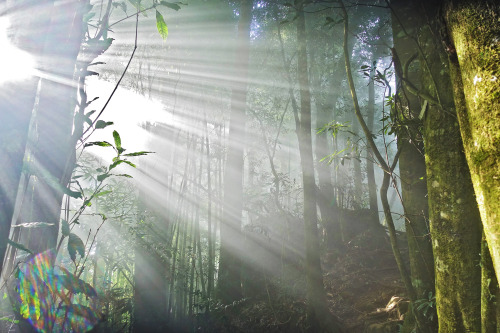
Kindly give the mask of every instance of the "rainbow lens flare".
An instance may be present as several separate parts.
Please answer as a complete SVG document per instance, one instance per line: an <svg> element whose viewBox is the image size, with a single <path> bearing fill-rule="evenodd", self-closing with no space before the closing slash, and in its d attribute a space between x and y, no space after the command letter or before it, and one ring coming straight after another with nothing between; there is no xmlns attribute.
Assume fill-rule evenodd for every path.
<svg viewBox="0 0 500 333"><path fill-rule="evenodd" d="M56 255L55 250L48 250L35 256L27 262L21 265L17 274L17 292L20 315L25 319L39 332L86 332L95 326L100 318L98 311L98 297L94 288L61 266L54 266ZM74 297L81 295L85 297ZM76 298L80 302L75 302Z"/></svg>

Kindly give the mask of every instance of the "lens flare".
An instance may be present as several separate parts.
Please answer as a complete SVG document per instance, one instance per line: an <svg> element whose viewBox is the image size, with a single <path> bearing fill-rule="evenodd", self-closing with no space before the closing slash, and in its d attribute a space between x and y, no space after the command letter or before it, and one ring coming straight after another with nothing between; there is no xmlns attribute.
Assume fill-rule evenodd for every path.
<svg viewBox="0 0 500 333"><path fill-rule="evenodd" d="M17 291L19 310L20 314L39 332L85 332L93 328L100 319L97 309L98 305L96 292L91 286L77 277L61 266L54 266L56 256L55 251L49 250L34 256L31 260L20 266L17 276ZM82 304L75 303L76 295L82 293L87 297L80 297Z"/></svg>

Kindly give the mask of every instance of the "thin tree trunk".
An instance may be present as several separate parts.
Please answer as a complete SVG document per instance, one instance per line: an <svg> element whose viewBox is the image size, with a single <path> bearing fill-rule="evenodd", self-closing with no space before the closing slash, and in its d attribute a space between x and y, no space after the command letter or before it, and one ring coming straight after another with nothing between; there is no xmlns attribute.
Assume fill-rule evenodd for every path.
<svg viewBox="0 0 500 333"><path fill-rule="evenodd" d="M228 139L228 152L224 177L224 203L223 216L220 230L221 236L221 243L218 284L218 296L225 304L230 303L242 297L241 282L241 266L239 248L242 239L241 230L242 216L243 174L243 155L245 132L245 115L247 91L250 33L250 25L252 18L253 0L241 0L240 17L238 25L238 41L234 75L235 81L231 96L231 110Z"/></svg>
<svg viewBox="0 0 500 333"><path fill-rule="evenodd" d="M423 124L421 119L419 119L421 107L419 98L408 91L403 83L403 78L399 77L397 81L396 101L394 105L395 113L392 119L397 130L398 147L401 151L399 164L403 204L405 215L405 228L408 241L411 276L415 289L418 298L423 299L435 294L433 256L429 226L426 172L423 137L420 129ZM414 40L405 34L408 29L417 30L421 23L417 14L419 3L398 1L392 4L394 48L402 64L406 64L412 57L417 50ZM409 72L407 79L413 82L419 82L418 72ZM411 331L412 320L412 315L405 317L405 329ZM437 322L435 318L427 323L435 330L437 329ZM435 309L429 309L427 318L431 317L429 311L435 311Z"/></svg>
<svg viewBox="0 0 500 333"><path fill-rule="evenodd" d="M372 217L375 222L379 223L378 203L377 196L377 191L375 178L374 165L374 158L371 147L367 145L366 150L366 165L367 179L369 195L369 207ZM376 56L374 53L372 65L370 73L370 81L368 87L368 96L367 119L367 125L370 131L374 134L375 128L374 129L375 106L375 99L374 78L376 62Z"/></svg>
<svg viewBox="0 0 500 333"><path fill-rule="evenodd" d="M304 9L304 1L296 0L295 5L297 12L297 29L298 57L297 68L300 91L300 126L297 130L299 145L303 183L305 236L306 256L307 303L307 313L310 332L317 332L321 330L331 332L341 332L340 324L336 321L327 308L320 257L316 200L316 186L314 176L314 165L311 132L311 98L308 73L308 65L306 45L306 27Z"/></svg>
<svg viewBox="0 0 500 333"><path fill-rule="evenodd" d="M351 154L352 160L353 169L352 173L354 185L353 206L354 209L359 209L363 206L362 197L362 181L361 164L360 155L359 148L360 150L359 143L360 134L359 131L359 123L356 118L356 114L354 112L352 115L352 130L355 135L352 139L353 141L353 148L354 154Z"/></svg>
<svg viewBox="0 0 500 333"><path fill-rule="evenodd" d="M214 282L215 254L214 247L215 249L215 239L213 230L216 230L212 225L212 203L211 166L210 145L208 133L208 125L205 117L205 132L206 152L207 174L207 188L208 198L207 219L208 229L207 233L208 241L208 263L207 292L206 294L209 301L212 297L212 292L214 288ZM210 309L209 302L207 302L206 310L209 311Z"/></svg>
<svg viewBox="0 0 500 333"><path fill-rule="evenodd" d="M351 69L350 58L347 45L348 37L348 15L346 10L342 1L340 1L342 11L344 20L344 55L347 75L349 86L353 101L356 116L363 130L365 137L384 173L384 177L380 192L384 213L388 227L391 245L400 274L411 302L414 304L417 299L416 293L412 284L411 278L404 264L400 250L397 241L396 233L393 221L389 203L387 199L387 191L390 184L390 181L393 176L393 171L396 165L395 163L399 157L399 149L393 165L389 166L380 153L366 124L361 113L359 105ZM417 327L421 329L425 328L424 319L421 314L416 313Z"/></svg>

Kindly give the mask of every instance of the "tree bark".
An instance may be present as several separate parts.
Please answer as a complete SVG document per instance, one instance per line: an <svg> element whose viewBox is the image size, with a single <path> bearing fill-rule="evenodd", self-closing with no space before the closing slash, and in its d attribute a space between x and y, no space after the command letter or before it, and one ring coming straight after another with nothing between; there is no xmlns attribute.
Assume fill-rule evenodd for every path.
<svg viewBox="0 0 500 333"><path fill-rule="evenodd" d="M433 257L429 227L426 170L424 151L424 145L421 130L423 124L419 117L421 109L421 102L418 97L412 94L406 89L402 77L396 79L397 83L396 99L394 107L396 111L392 119L397 130L398 146L401 151L399 163L403 203L405 215L405 228L408 241L411 277L416 294L419 299L428 298L429 293L435 295ZM417 51L416 44L410 36L406 35L406 31L416 31L421 25L421 17L414 14L419 12L417 3L404 1L391 2L393 21L394 48L402 64L406 64ZM406 79L414 83L419 82L418 71L410 71ZM429 320L427 324L437 331L437 322ZM411 331L412 327L407 327L408 331Z"/></svg>
<svg viewBox="0 0 500 333"><path fill-rule="evenodd" d="M23 81L17 82L6 82L1 85L0 110L2 117L0 124L0 160L3 165L0 169L0 177L2 184L0 188L0 274L3 269L3 262L5 254L13 216L19 182L21 177L23 162L33 108L39 79L33 75ZM10 11L9 16L14 34L12 41L13 45L26 51L38 61L42 58L44 45L50 25L51 11L53 4L53 0L27 0L23 1L7 1L5 9ZM34 11L38 15L33 15Z"/></svg>
<svg viewBox="0 0 500 333"><path fill-rule="evenodd" d="M499 221L500 215L500 132L498 126L500 115L500 43L498 39L500 35L500 27L498 21L500 13L500 5L494 1L472 1L451 0L446 2L445 15L447 26L442 28L449 33L449 37L444 33L443 39L448 48L451 64L458 118L460 125L460 130L468 163L485 234L498 280L500 276L500 227Z"/></svg>
<svg viewBox="0 0 500 333"><path fill-rule="evenodd" d="M334 189L332 182L331 167L327 160L323 160L332 152L328 144L328 131L324 131L316 134L314 151L316 160L316 169L318 176L318 185L317 198L319 210L320 210L322 223L326 231L326 247L331 250L341 245L341 235L337 204L334 195ZM320 129L329 123L336 113L334 95L334 79L330 74L328 78L327 92L322 97L320 79L319 68L315 65L314 86L318 90L314 95L314 99L316 107L316 128ZM337 70L340 66L340 60L332 72L337 74ZM316 62L311 56L312 61Z"/></svg>
<svg viewBox="0 0 500 333"><path fill-rule="evenodd" d="M366 165L367 179L369 195L369 207L372 217L372 219L378 223L380 223L378 209L377 190L375 178L374 165L374 158L371 147L367 145L366 150ZM374 80L373 80L375 72L376 61L377 57L374 53L373 59L372 68L370 72L370 81L368 87L368 96L367 119L367 125L370 130L373 134L375 130L374 126L375 108L375 97Z"/></svg>
<svg viewBox="0 0 500 333"><path fill-rule="evenodd" d="M238 249L242 239L241 231L242 215L243 169L243 156L245 132L245 114L247 93L250 35L250 26L252 19L253 0L241 0L240 15L238 26L238 42L235 63L234 77L235 81L231 96L231 111L228 138L228 152L224 176L224 197L222 222L220 228L221 245L220 254L218 284L218 297L226 304L242 298L241 281L241 263Z"/></svg>
<svg viewBox="0 0 500 333"><path fill-rule="evenodd" d="M360 150L359 140L361 136L360 133L359 123L356 118L356 114L352 112L352 125L351 127L354 134L352 140L353 149L353 153L351 153L352 169L352 175L354 184L353 201L353 208L356 210L362 209L363 205L362 177L361 167Z"/></svg>
<svg viewBox="0 0 500 333"><path fill-rule="evenodd" d="M447 57L435 32L435 27L427 24L421 27L418 38L420 51L419 63L423 70L422 81L423 92L434 100L425 114L424 121L425 155L427 170L427 182L430 226L433 248L436 279L436 298L439 328L439 332L477 332L481 331L480 300L481 274L479 264L481 248L481 222L468 167L466 162L458 123L449 71ZM424 17L433 18L438 11L435 2L428 1L422 4L425 8Z"/></svg>
<svg viewBox="0 0 500 333"><path fill-rule="evenodd" d="M297 132L298 136L303 184L304 208L306 259L307 301L307 313L310 332L326 331L331 332L341 332L340 325L334 320L327 307L320 258L317 211L316 202L316 187L314 173L314 165L311 132L311 101L306 44L306 27L303 0L295 0L295 6L297 10L297 31L298 53L297 68L300 91L300 127Z"/></svg>
<svg viewBox="0 0 500 333"><path fill-rule="evenodd" d="M50 31L44 51L45 59L42 69L48 77L41 80L38 106L36 110L35 120L38 136L33 150L36 179L32 203L34 214L32 218L36 221L54 223L53 227L45 228L39 233L30 239L27 245L37 253L56 246L57 241L63 196L63 188L68 185L75 162L75 142L72 136L72 132L76 101L76 83L75 76L76 62L83 36L83 6L86 1L73 1L54 5Z"/></svg>

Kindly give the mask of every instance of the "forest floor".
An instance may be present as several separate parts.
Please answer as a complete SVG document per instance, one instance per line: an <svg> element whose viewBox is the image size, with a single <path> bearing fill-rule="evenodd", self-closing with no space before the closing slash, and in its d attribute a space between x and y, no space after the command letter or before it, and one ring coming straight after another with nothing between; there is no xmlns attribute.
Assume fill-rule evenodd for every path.
<svg viewBox="0 0 500 333"><path fill-rule="evenodd" d="M325 274L324 281L326 289L330 311L338 317L344 325L347 333L357 333L398 332L398 328L408 307L408 301L403 297L405 292L395 260L390 247L385 247L373 249L369 249L357 246L348 246L347 251L334 262L328 260L329 254L326 254L323 266Z"/></svg>
<svg viewBox="0 0 500 333"><path fill-rule="evenodd" d="M329 310L344 324L345 333L398 333L404 315L408 307L408 302L404 297L404 288L389 243L379 244L363 239L363 235L359 235L354 241L349 242L340 253L328 252L323 255L322 263ZM307 332L305 297L303 291L292 296L286 292L283 281L276 283L270 279L262 285L263 293L228 307L213 312L208 325L200 323L200 332ZM295 280L293 289L305 291L304 281ZM288 282L293 281L293 277L289 277Z"/></svg>

